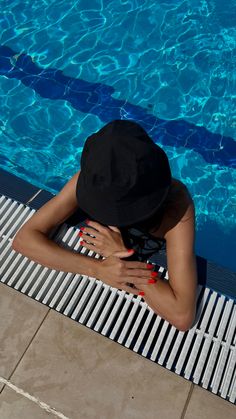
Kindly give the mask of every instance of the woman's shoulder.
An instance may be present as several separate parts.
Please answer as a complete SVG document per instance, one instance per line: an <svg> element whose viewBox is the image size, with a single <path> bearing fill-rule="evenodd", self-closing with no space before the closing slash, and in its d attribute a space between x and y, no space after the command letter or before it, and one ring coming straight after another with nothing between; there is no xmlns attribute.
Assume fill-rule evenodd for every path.
<svg viewBox="0 0 236 419"><path fill-rule="evenodd" d="M193 205L193 201L191 195L186 186L183 182L177 179L172 178L172 184L165 202L165 206L164 215L160 227L153 231L149 232L156 237L160 238L164 238L166 240L170 233L169 232L180 222L184 221L185 217L188 212L188 208Z"/></svg>
<svg viewBox="0 0 236 419"><path fill-rule="evenodd" d="M181 180L174 178L172 178L172 182L169 195L172 196L182 198L184 194L185 195L189 195L189 192L187 187Z"/></svg>
<svg viewBox="0 0 236 419"><path fill-rule="evenodd" d="M172 178L172 182L170 190L166 200L166 208L169 210L174 209L178 211L185 207L193 202L191 195L186 185L181 181L177 179Z"/></svg>
<svg viewBox="0 0 236 419"><path fill-rule="evenodd" d="M170 231L179 223L185 222L189 217L190 211L192 214L192 208L194 211L194 203L191 195L187 187L184 183L177 179L173 179L172 185L168 199L166 211L165 216L165 225L164 229L165 231L164 236L166 239Z"/></svg>

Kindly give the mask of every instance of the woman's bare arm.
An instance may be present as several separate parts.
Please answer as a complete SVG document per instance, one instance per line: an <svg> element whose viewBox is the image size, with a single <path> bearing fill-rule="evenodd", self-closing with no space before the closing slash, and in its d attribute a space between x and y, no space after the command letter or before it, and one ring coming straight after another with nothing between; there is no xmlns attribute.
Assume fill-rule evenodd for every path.
<svg viewBox="0 0 236 419"><path fill-rule="evenodd" d="M61 224L76 211L79 206L76 197L76 185L80 171L78 171L66 184L59 193L45 204L25 223L17 233L12 244L12 248L35 262L52 269L68 272L85 274L96 278L97 269L99 260L85 256L66 249L64 249L48 238L48 235L53 228Z"/></svg>

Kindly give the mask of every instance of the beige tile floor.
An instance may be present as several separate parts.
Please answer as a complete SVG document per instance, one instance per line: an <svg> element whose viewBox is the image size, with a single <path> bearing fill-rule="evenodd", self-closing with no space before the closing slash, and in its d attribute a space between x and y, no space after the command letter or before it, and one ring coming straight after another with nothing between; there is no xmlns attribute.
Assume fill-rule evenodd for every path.
<svg viewBox="0 0 236 419"><path fill-rule="evenodd" d="M45 418L82 419L221 419L225 416L229 419L236 419L236 407L230 403L143 357L55 311L48 308L0 282L0 419L41 419Z"/></svg>

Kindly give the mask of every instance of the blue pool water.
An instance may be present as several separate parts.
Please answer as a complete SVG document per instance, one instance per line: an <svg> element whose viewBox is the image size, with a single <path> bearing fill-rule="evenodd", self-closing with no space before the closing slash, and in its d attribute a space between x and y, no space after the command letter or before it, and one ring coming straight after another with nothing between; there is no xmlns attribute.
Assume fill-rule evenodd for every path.
<svg viewBox="0 0 236 419"><path fill-rule="evenodd" d="M1 5L0 66L0 136L0 167L54 194L58 192L80 167L80 157L85 139L109 121L116 118L136 120L144 127L156 143L163 147L169 158L173 176L185 183L194 199L196 210L196 238L195 249L197 254L236 271L235 246L236 184L235 180L236 152L236 103L235 98L236 0L229 0L226 8L224 2L219 0L174 1L134 0L57 1L41 0L35 2L6 1Z"/></svg>

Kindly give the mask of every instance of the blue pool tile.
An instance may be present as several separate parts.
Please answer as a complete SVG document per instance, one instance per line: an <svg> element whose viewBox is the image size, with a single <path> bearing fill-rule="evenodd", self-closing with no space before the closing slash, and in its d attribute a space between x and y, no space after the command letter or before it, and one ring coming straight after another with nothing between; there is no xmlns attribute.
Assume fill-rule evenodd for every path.
<svg viewBox="0 0 236 419"><path fill-rule="evenodd" d="M41 190L41 192L31 201L26 205L28 205L32 208L36 210L37 210L41 207L47 202L54 196L53 194L47 191L43 190Z"/></svg>
<svg viewBox="0 0 236 419"><path fill-rule="evenodd" d="M8 197L14 199L23 203L26 203L39 189L39 188L16 176L2 169L0 169L0 193L7 196Z"/></svg>

